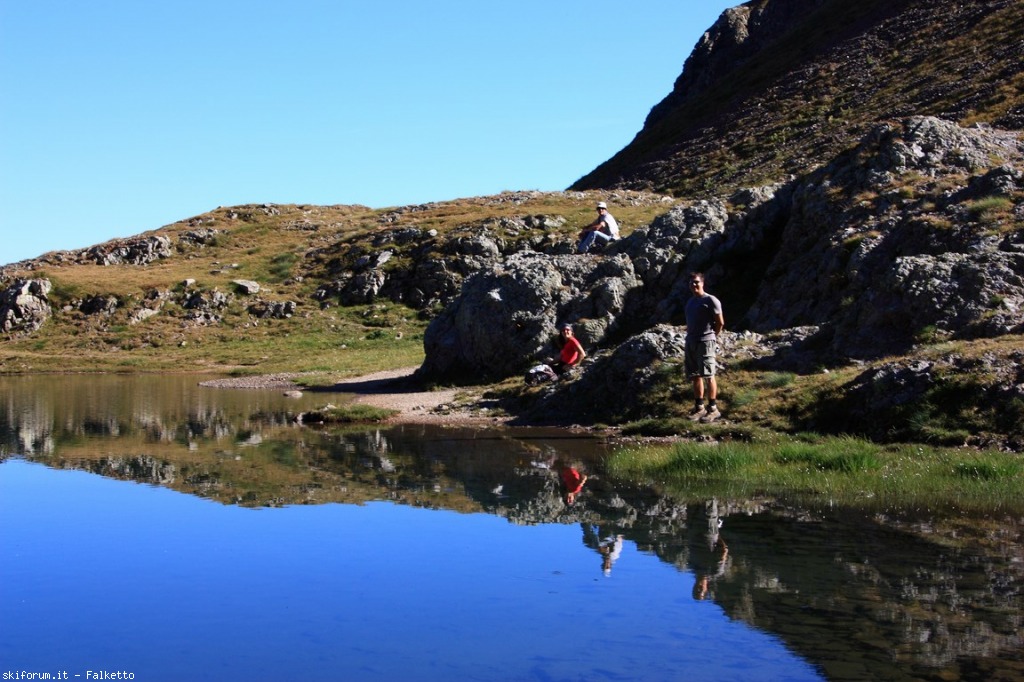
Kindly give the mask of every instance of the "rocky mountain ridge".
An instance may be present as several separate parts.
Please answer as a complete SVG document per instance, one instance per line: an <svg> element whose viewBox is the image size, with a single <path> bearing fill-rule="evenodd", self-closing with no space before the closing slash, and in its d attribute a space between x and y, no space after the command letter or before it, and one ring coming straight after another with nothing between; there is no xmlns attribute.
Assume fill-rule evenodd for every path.
<svg viewBox="0 0 1024 682"><path fill-rule="evenodd" d="M572 189L633 188L693 197L724 195L743 187L785 181L789 176L805 174L858 142L876 123L918 115L935 116L964 125L980 122L1011 131L1024 129L1024 72L1020 56L1024 51L1024 5L1015 0L979 0L962 4L922 0L871 0L851 4L842 0L756 0L727 10L694 47L670 95L653 107L641 131L623 150L572 185Z"/></svg>

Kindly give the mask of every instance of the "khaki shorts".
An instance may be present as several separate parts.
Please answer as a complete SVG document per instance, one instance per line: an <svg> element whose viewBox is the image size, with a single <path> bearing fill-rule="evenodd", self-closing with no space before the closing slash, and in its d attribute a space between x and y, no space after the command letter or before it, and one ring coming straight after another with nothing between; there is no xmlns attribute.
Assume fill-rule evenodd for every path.
<svg viewBox="0 0 1024 682"><path fill-rule="evenodd" d="M702 377L714 377L717 369L716 357L717 353L717 340L699 341L687 341L685 345L684 362L686 373L689 378Z"/></svg>

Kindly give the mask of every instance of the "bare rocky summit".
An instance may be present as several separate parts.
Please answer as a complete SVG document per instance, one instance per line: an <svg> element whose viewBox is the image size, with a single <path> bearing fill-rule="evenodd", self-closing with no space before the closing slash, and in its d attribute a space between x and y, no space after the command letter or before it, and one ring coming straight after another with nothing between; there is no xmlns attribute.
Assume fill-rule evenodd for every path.
<svg viewBox="0 0 1024 682"><path fill-rule="evenodd" d="M653 107L642 129L627 147L575 183L572 189L617 188L643 189L692 197L726 195L739 188L807 173L852 146L879 122L899 120L911 116L933 116L965 125L981 122L1006 130L1024 130L1024 97L1022 68L1024 5L1014 0L980 0L952 3L929 0L770 0L745 3L726 11L693 48L670 94Z"/></svg>

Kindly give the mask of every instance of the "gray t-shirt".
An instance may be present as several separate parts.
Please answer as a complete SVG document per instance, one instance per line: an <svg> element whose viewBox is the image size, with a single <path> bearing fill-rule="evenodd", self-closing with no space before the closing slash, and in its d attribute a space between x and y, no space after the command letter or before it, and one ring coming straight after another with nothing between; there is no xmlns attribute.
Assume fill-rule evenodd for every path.
<svg viewBox="0 0 1024 682"><path fill-rule="evenodd" d="M687 303L685 309L686 324L687 328L686 337L689 342L698 340L705 341L715 339L714 321L718 315L722 314L722 307L720 302L714 295L706 294L702 296L693 296Z"/></svg>

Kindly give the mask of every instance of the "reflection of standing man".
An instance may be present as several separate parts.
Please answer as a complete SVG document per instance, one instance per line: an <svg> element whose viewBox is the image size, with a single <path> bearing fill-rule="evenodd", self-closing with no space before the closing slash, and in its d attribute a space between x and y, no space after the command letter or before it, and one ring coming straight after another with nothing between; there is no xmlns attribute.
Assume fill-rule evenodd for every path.
<svg viewBox="0 0 1024 682"><path fill-rule="evenodd" d="M728 564L728 548L720 534L722 521L719 516L717 499L713 499L704 505L702 510L698 507L689 507L687 515L687 523L691 536L688 558L688 562L694 571L695 581L692 592L694 600L705 600L712 582L725 574ZM701 533L699 519L702 511L707 523Z"/></svg>
<svg viewBox="0 0 1024 682"><path fill-rule="evenodd" d="M716 360L718 336L725 327L721 301L704 291L704 274L697 272L690 275L689 285L692 295L685 306L686 329L684 361L687 374L692 381L694 393L694 407L688 415L689 419L705 423L713 421L720 416L717 404ZM707 385L708 407L704 408L705 381Z"/></svg>

